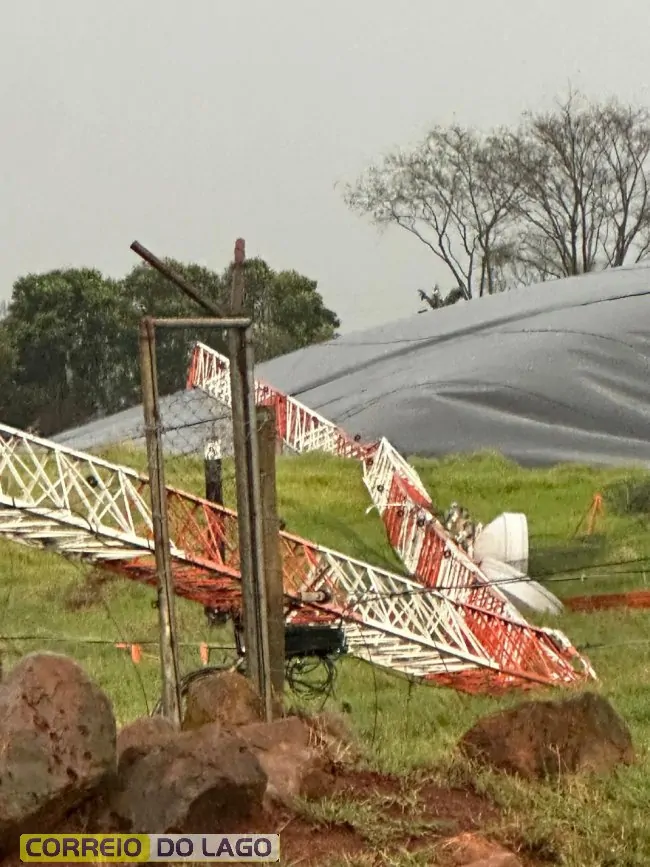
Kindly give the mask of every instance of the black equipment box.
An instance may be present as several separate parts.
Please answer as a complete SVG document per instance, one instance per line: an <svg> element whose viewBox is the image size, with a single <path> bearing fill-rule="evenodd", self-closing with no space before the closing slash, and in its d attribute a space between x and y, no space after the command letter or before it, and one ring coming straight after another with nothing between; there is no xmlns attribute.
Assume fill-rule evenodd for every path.
<svg viewBox="0 0 650 867"><path fill-rule="evenodd" d="M288 624L285 628L285 654L286 658L295 657L323 657L334 656L346 652L347 648L344 630L339 627L298 625Z"/></svg>

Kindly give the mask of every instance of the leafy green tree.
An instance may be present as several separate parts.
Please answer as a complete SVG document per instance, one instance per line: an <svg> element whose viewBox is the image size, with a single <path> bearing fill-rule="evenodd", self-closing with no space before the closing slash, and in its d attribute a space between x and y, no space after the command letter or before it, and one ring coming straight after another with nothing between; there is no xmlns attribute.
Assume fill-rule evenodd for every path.
<svg viewBox="0 0 650 867"><path fill-rule="evenodd" d="M255 357L258 362L316 343L333 339L341 323L334 312L325 307L322 297L317 290L317 282L294 271L274 272L262 259L254 258L245 263L245 283L246 287L245 312L252 317L255 337ZM228 268L221 279L224 286L230 291L232 268ZM227 299L222 303L227 307Z"/></svg>
<svg viewBox="0 0 650 867"><path fill-rule="evenodd" d="M194 303L155 270L146 265L138 265L121 280L107 279L97 270L87 268L62 270L24 276L15 283L6 318L0 318L0 410L3 421L20 428L35 427L46 436L96 417L107 415L140 402L139 323L144 315L172 318L203 315ZM340 323L336 315L325 307L315 282L293 271L276 273L259 258L246 261L246 310L254 319L257 362L333 336ZM212 327L201 331L158 330L157 339L158 384L162 395L184 388L191 349L198 339L226 352L222 335ZM231 271L228 267L221 276L201 266L168 260L169 265L227 313L230 302Z"/></svg>
<svg viewBox="0 0 650 867"><path fill-rule="evenodd" d="M140 264L135 266L129 274L121 280L119 286L124 304L128 306L129 364L139 395L140 375L138 336L139 322L143 316L149 316L166 318L197 317L206 315L174 285L157 271L146 264ZM197 340L211 344L221 351L225 349L217 331L213 328L202 332L157 329L157 356L158 386L161 394L168 394L184 388L191 349ZM165 263L198 290L201 295L221 306L225 296L221 278L209 269L195 264L186 264L168 258Z"/></svg>
<svg viewBox="0 0 650 867"><path fill-rule="evenodd" d="M3 361L11 366L14 388L8 418L19 426L35 425L44 433L49 433L101 413L114 411L123 405L125 366L123 354L123 338L124 310L118 285L94 269L68 269L20 278L14 285L9 312L2 324L11 337L11 354Z"/></svg>
<svg viewBox="0 0 650 867"><path fill-rule="evenodd" d="M255 360L260 362L311 344L333 338L340 323L335 313L327 308L317 290L317 282L293 271L276 272L261 258L252 258L245 261L245 312L252 317L255 340ZM204 315L196 305L159 273L148 266L137 265L121 283L123 294L133 301L138 319L144 315L175 317ZM159 386L161 393L170 393L183 387L190 355L194 343L199 340L225 353L227 346L221 333L214 328L198 331L160 331L157 342L157 351ZM184 264L174 260L166 260L167 264L190 283L205 297L217 304L225 313L229 313L232 281L232 265L219 275L201 266Z"/></svg>
<svg viewBox="0 0 650 867"><path fill-rule="evenodd" d="M15 345L11 329L4 318L0 323L0 417L6 422L10 422L10 408L16 404L14 398L16 382L17 359Z"/></svg>

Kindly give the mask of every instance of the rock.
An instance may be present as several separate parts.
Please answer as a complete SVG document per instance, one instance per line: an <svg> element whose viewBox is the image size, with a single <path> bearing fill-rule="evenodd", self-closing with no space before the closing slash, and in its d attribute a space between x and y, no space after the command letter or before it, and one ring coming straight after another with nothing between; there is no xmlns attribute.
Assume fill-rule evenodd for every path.
<svg viewBox="0 0 650 867"><path fill-rule="evenodd" d="M268 778L267 795L271 800L287 805L297 797L314 798L322 797L330 791L332 783L331 762L325 753L317 748L310 725L298 717L289 717L269 723L256 723L238 728L237 735L246 742L257 757Z"/></svg>
<svg viewBox="0 0 650 867"><path fill-rule="evenodd" d="M451 863L460 867L522 867L521 861L514 854L498 844L494 843L479 835L468 833L463 833L445 842L444 847L450 855Z"/></svg>
<svg viewBox="0 0 650 867"><path fill-rule="evenodd" d="M326 753L333 763L340 764L352 763L361 758L361 752L352 732L350 725L347 719L333 712L326 711L305 719L313 733L316 742L322 750Z"/></svg>
<svg viewBox="0 0 650 867"><path fill-rule="evenodd" d="M157 748L165 745L172 739L176 737L177 733L169 720L161 716L140 718L120 729L117 738L118 773L124 771L127 767Z"/></svg>
<svg viewBox="0 0 650 867"><path fill-rule="evenodd" d="M0 687L0 847L4 849L13 845L18 834L54 830L67 812L85 800L116 770L116 725L110 701L76 662L60 654L39 653L26 656L14 667Z"/></svg>
<svg viewBox="0 0 650 867"><path fill-rule="evenodd" d="M620 764L631 764L635 758L630 732L625 722L606 699L593 693L587 692L561 701L529 701L511 709L482 718L464 735L459 744L461 751L469 758L494 768L530 779L540 779L564 773L592 772L601 773L609 771Z"/></svg>
<svg viewBox="0 0 650 867"><path fill-rule="evenodd" d="M262 720L264 716L262 703L250 681L238 672L218 671L190 683L186 700L186 709L182 726L184 730L194 730L211 723L219 722L225 730L232 730L238 727Z"/></svg>
<svg viewBox="0 0 650 867"><path fill-rule="evenodd" d="M241 739L221 732L219 725L207 725L195 731L182 732L152 749L149 753L129 764L120 772L117 786L111 797L110 809L124 831L138 833L229 833L237 821L249 818L261 810L268 779L256 757Z"/></svg>

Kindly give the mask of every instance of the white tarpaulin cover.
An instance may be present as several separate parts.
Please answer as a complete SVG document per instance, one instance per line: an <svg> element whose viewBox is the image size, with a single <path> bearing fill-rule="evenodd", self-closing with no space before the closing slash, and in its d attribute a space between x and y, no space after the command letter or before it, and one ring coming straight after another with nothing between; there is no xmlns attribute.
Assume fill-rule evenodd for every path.
<svg viewBox="0 0 650 867"><path fill-rule="evenodd" d="M542 284L421 314L384 326L345 335L333 341L299 351L259 366L256 374L365 440L385 436L403 455L431 456L493 448L526 465L573 461L584 463L650 463L650 269L638 266ZM142 409L135 408L112 418L93 423L54 438L77 448L88 448L134 437L142 427ZM200 451L212 425L196 425L199 414L209 421L212 403L201 394L174 396L163 403L163 418L173 403L173 426L181 425L184 412L191 427L170 437L170 447L196 439L195 450Z"/></svg>

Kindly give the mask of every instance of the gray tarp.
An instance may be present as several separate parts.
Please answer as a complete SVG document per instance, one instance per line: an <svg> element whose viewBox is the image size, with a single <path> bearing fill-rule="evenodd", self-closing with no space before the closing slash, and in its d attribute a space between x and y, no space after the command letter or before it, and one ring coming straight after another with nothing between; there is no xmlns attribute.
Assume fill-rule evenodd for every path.
<svg viewBox="0 0 650 867"><path fill-rule="evenodd" d="M438 456L444 453L496 449L528 466L568 461L591 463L650 463L650 270L636 267L556 281L413 316L388 325L346 335L328 343L296 352L259 366L258 375L365 440L385 436L404 455ZM131 436L134 423L141 426L141 410L137 409L55 438L82 449ZM211 415L202 399L186 397L187 422L196 421L198 411ZM195 447L206 438L206 426L194 427ZM178 396L171 399L178 409Z"/></svg>
<svg viewBox="0 0 650 867"><path fill-rule="evenodd" d="M185 454L201 452L205 443L217 436L221 442L223 455L232 455L232 426L229 412L206 395L198 391L183 391L160 399L164 452L171 454ZM137 406L103 419L99 419L52 437L53 441L81 451L96 450L109 445L125 443L144 448L145 444L143 406Z"/></svg>
<svg viewBox="0 0 650 867"><path fill-rule="evenodd" d="M650 462L650 269L630 268L556 281L417 315L390 325L363 331L271 361L260 372L271 382L364 439L384 435L403 454L428 456L493 448L522 463L534 465L568 461L589 463Z"/></svg>

